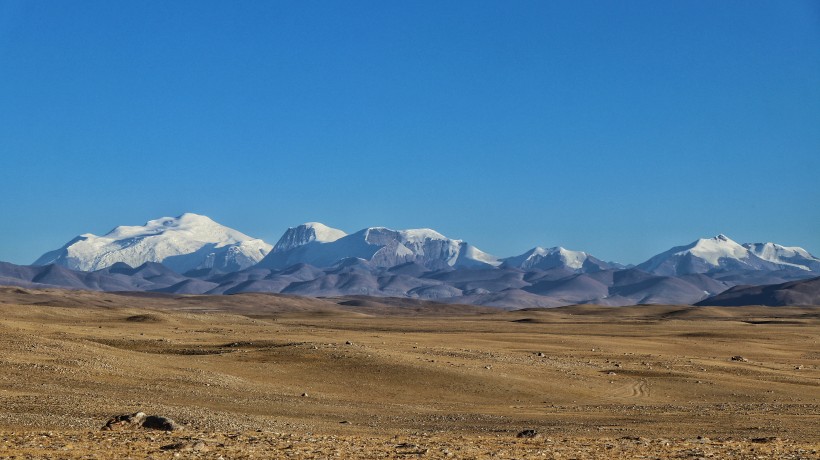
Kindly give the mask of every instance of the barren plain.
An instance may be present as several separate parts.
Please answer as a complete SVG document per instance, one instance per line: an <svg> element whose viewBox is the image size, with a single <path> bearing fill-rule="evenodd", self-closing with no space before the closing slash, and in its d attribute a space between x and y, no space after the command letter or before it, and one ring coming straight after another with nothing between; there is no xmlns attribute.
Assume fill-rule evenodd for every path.
<svg viewBox="0 0 820 460"><path fill-rule="evenodd" d="M171 296L0 288L0 458L545 458L819 458L820 452L820 307L724 307L656 306L610 307L583 306L507 312L489 308L388 299L342 298L315 299L257 294L226 296ZM111 416L141 411L173 418L183 429L167 432L142 429L99 431Z"/></svg>

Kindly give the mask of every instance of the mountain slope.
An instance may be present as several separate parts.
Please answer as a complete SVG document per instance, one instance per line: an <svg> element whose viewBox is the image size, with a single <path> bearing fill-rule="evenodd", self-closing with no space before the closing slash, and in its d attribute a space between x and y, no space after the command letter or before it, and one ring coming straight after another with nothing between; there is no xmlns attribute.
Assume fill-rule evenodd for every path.
<svg viewBox="0 0 820 460"><path fill-rule="evenodd" d="M775 306L798 305L820 305L820 277L772 285L756 286L737 286L715 296L694 304L700 306L734 306L757 305Z"/></svg>
<svg viewBox="0 0 820 460"><path fill-rule="evenodd" d="M166 217L150 221L142 226L121 226L102 236L87 234L78 236L59 249L44 254L33 265L57 264L72 269L87 271L99 270L121 262L135 268L147 262L159 262L180 273L199 268L212 268L223 271L241 270L259 262L272 248L269 244L217 223L205 216L187 213L175 218Z"/></svg>

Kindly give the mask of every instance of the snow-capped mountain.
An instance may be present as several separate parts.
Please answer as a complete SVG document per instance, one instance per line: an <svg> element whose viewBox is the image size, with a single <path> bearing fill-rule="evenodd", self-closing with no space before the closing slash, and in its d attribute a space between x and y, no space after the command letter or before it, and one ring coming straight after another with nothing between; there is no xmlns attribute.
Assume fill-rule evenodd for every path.
<svg viewBox="0 0 820 460"><path fill-rule="evenodd" d="M179 294L225 294L265 292L312 296L335 296L358 295L403 297L496 306L502 308L554 306L582 303L606 305L631 305L641 303L690 304L737 286L773 284L814 277L820 274L820 260L803 249L770 243L739 244L724 235L702 239L664 252L633 268L602 261L585 252L556 247L534 248L518 256L499 259L463 241L451 239L431 229L394 230L383 227L368 227L352 234L312 221L286 230L275 246L221 225L202 215L184 214L178 217L152 220L142 226L121 226L102 236L87 234L78 236L63 247L42 256L30 267L0 263L0 284L39 288L57 287L111 291L149 291Z"/></svg>
<svg viewBox="0 0 820 460"><path fill-rule="evenodd" d="M676 247L657 255L637 266L638 269L658 275L673 276L702 273L751 270L773 271L794 268L793 264L787 265L762 258L746 247L721 234L715 237L700 239L688 245Z"/></svg>
<svg viewBox="0 0 820 460"><path fill-rule="evenodd" d="M147 262L159 262L180 273L199 268L212 268L224 271L240 270L256 264L271 251L272 246L260 239L255 239L233 229L223 226L205 216L187 213L174 218L168 217L152 220L141 226L119 226L103 236L97 236L89 233L78 236L59 249L48 252L35 261L34 265L58 264L75 270L88 271L99 270L120 262L135 268Z"/></svg>
<svg viewBox="0 0 820 460"><path fill-rule="evenodd" d="M391 267L409 262L413 262L434 269L450 267L495 267L501 264L497 258L486 253L463 241L450 239L431 229L394 230L382 227L373 227L364 229L349 235L321 224L312 223L289 229L277 244L276 249L260 262L259 267L280 269L299 263L304 263L319 267L328 267L345 258L356 258L368 261L372 267Z"/></svg>
<svg viewBox="0 0 820 460"><path fill-rule="evenodd" d="M788 247L769 242L770 243L747 243L742 246L761 259L783 266L791 266L803 270L820 272L820 259L814 256L804 249L799 247Z"/></svg>
<svg viewBox="0 0 820 460"><path fill-rule="evenodd" d="M548 248L536 247L520 255L503 259L504 267L512 267L524 270L530 270L535 269L548 270L558 268L566 268L578 272L596 271L605 269L616 268L614 265L604 262L581 251L574 251L559 247Z"/></svg>
<svg viewBox="0 0 820 460"><path fill-rule="evenodd" d="M298 226L289 228L279 240L273 248L273 252L283 252L305 245L314 241L321 243L326 243L335 241L348 235L344 231L329 227L323 224L316 222L310 222Z"/></svg>

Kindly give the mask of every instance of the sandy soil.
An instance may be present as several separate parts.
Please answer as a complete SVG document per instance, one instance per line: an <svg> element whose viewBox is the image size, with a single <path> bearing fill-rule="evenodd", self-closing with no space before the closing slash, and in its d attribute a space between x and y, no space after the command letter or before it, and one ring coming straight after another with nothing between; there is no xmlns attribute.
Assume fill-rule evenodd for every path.
<svg viewBox="0 0 820 460"><path fill-rule="evenodd" d="M83 292L0 289L0 458L328 458L820 458L820 308L569 307L560 309L507 312L464 306L444 307L418 302L353 299L307 299L260 295L209 297L128 296ZM138 411L171 417L184 429L168 433L137 428L121 431L99 431L110 416ZM522 430L535 430L534 438L516 437Z"/></svg>

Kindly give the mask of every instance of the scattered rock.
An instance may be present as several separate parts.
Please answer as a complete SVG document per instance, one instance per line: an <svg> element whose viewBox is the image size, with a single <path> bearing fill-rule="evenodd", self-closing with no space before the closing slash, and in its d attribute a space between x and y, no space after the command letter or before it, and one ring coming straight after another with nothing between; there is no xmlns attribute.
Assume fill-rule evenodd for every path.
<svg viewBox="0 0 820 460"><path fill-rule="evenodd" d="M639 436L632 436L626 435L628 436L622 436L620 439L622 440L638 442L644 442L647 440Z"/></svg>
<svg viewBox="0 0 820 460"><path fill-rule="evenodd" d="M206 452L210 450L207 445L203 440L192 439L188 440L166 445L160 447L161 450L169 451L169 450L192 451L202 452Z"/></svg>
<svg viewBox="0 0 820 460"><path fill-rule="evenodd" d="M420 447L414 444L406 443L402 443L395 446L396 449L413 449L411 450L404 450L398 453L402 455L425 455L430 452L428 448Z"/></svg>
<svg viewBox="0 0 820 460"><path fill-rule="evenodd" d="M129 322L142 322L155 323L162 322L162 320L159 316L150 314L140 314L136 315L128 316L125 320Z"/></svg>
<svg viewBox="0 0 820 460"><path fill-rule="evenodd" d="M775 437L758 437L760 438L755 438L751 439L751 442L756 443L769 443L777 440L779 438Z"/></svg>
<svg viewBox="0 0 820 460"><path fill-rule="evenodd" d="M165 431L174 431L180 428L174 421L166 417L152 415L152 416L145 417L145 419L142 424L143 428L160 430Z"/></svg>
<svg viewBox="0 0 820 460"><path fill-rule="evenodd" d="M527 429L517 433L516 437L519 438L535 438L539 436L538 432L535 430L531 429Z"/></svg>
<svg viewBox="0 0 820 460"><path fill-rule="evenodd" d="M101 430L120 430L132 428L140 426L147 416L142 412L135 412L137 413L129 414L117 415L108 420Z"/></svg>
<svg viewBox="0 0 820 460"><path fill-rule="evenodd" d="M746 362L747 360L747 359L741 356L737 355L736 356L732 356L730 359L731 361Z"/></svg>

